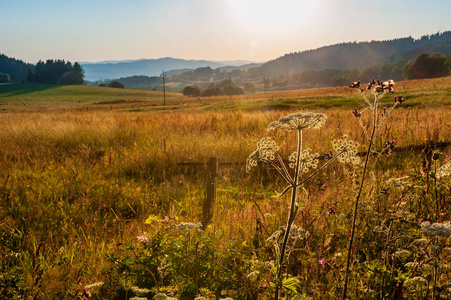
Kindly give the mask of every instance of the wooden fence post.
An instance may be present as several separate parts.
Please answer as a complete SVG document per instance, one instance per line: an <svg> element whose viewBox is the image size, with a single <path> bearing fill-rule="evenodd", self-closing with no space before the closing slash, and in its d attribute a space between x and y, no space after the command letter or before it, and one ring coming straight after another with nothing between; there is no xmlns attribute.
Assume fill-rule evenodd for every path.
<svg viewBox="0 0 451 300"><path fill-rule="evenodd" d="M207 169L206 190L206 196L204 200L203 206L203 210L202 223L204 230L211 221L213 217L214 212L214 208L216 197L217 175L219 168L219 158L215 157L210 157L209 160Z"/></svg>

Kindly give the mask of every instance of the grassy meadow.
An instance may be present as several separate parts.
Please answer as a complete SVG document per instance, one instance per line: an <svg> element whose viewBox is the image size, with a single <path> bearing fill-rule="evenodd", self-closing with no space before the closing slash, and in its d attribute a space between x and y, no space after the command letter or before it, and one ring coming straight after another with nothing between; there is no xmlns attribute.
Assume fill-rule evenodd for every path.
<svg viewBox="0 0 451 300"><path fill-rule="evenodd" d="M332 149L331 141L347 134L365 149L366 139L351 110L364 108L364 102L356 92L345 87L208 98L187 98L175 93L166 93L166 106L161 92L156 92L95 87L10 84L0 86L0 299L129 299L143 297L150 299L159 292L178 299L194 299L201 296L207 299L273 299L274 247L266 241L275 231L286 224L289 202L288 196L276 197L286 186L274 170L262 164L247 174L244 162L262 137L271 136L276 140L285 159L296 149L296 136L282 131L266 131L268 124L289 113L306 110L327 114L327 122L321 129L304 132L304 145L322 154ZM421 223L451 221L451 194L446 177L436 185L430 173L434 171L434 162L424 151L373 155L360 209L348 295L353 299L449 299L451 294L451 255L449 239L435 239L423 234ZM307 193L299 196L300 208L295 223L303 232L294 244L290 258L285 267L292 281L284 283L284 299L339 299L343 289L343 279L357 172L336 162L323 171L305 187ZM386 141L396 140L398 147L451 140L451 78L396 82L394 95L402 95L407 100L395 109L383 124L375 141L375 149L382 149ZM180 163L199 162L206 163L213 155L222 161L238 163L219 165L215 213L211 224L202 231L180 229L183 222L197 224L201 219L205 189L206 165L185 165ZM444 165L451 153L448 149L441 149L438 166ZM394 102L391 93L382 100L388 107ZM405 177L402 184L388 179Z"/></svg>

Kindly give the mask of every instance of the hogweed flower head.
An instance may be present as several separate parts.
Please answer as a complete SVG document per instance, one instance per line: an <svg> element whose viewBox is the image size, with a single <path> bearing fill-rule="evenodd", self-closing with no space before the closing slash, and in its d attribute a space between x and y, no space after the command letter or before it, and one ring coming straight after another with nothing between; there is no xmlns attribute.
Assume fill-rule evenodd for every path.
<svg viewBox="0 0 451 300"><path fill-rule="evenodd" d="M262 138L257 144L257 149L249 155L249 156L246 160L246 171L249 172L251 168L257 166L257 162L263 160L274 160L275 158L275 151L279 151L279 148L274 140L270 137L265 137L267 138Z"/></svg>
<svg viewBox="0 0 451 300"><path fill-rule="evenodd" d="M181 223L174 226L174 227L181 231L185 231L187 232L195 230L202 231L202 225L201 223L193 224L195 223L183 222Z"/></svg>
<svg viewBox="0 0 451 300"><path fill-rule="evenodd" d="M343 135L343 139L334 140L332 141L332 145L335 151L339 153L342 153L338 156L338 160L342 163L350 163L354 165L360 165L361 162L359 157L357 156L358 152L359 143L351 140L348 140L348 135L344 134L346 135Z"/></svg>
<svg viewBox="0 0 451 300"><path fill-rule="evenodd" d="M304 149L301 153L300 158L300 162L302 166L302 170L304 174L305 173L307 172L311 169L316 169L318 166L318 162L319 154L317 153L310 153L313 151L310 149ZM289 157L289 167L291 168L295 168L298 154L295 150Z"/></svg>
<svg viewBox="0 0 451 300"><path fill-rule="evenodd" d="M297 113L293 113L286 116L281 117L278 121L271 122L268 127L268 131L279 128L285 130L289 131L293 130L316 129L321 128L327 119L326 115L320 113L306 112L301 112Z"/></svg>
<svg viewBox="0 0 451 300"><path fill-rule="evenodd" d="M450 160L444 164L437 170L436 177L438 179L440 179L444 177L451 176L451 160Z"/></svg>

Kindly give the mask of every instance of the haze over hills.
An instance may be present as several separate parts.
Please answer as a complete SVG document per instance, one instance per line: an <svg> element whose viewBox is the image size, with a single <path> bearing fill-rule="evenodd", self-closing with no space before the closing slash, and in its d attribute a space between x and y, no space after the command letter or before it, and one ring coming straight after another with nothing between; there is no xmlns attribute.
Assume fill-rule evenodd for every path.
<svg viewBox="0 0 451 300"><path fill-rule="evenodd" d="M189 60L165 57L167 58L153 59L143 59L128 61L110 61L95 63L89 63L85 62L81 64L85 72L85 79L88 81L92 81L106 79L111 79L123 77L144 75L147 76L160 76L163 70L167 71L176 70L181 70L182 73L188 70L193 70L197 68L210 66L211 68L215 68L233 66L239 66L254 63L247 61L217 61L195 60Z"/></svg>
<svg viewBox="0 0 451 300"><path fill-rule="evenodd" d="M85 80L87 84L99 85L96 81L109 82L116 79L124 84L126 88L149 89L160 89L162 85L160 75L164 69L167 76L166 87L174 91L181 91L186 85L195 85L203 89L215 84L219 84L226 79L233 80L236 85L243 87L247 85L250 91L269 88L274 90L297 89L326 86L341 85L357 78L364 80L368 77L379 76L401 81L404 77L405 66L423 53L451 56L451 30L414 39L410 37L382 41L356 42L342 43L311 50L286 54L280 57L265 63L255 63L247 61L222 61L190 60L171 58L127 60L117 61L87 62L81 63L85 73ZM19 60L0 55L0 74L5 73L13 81L27 81L27 70L34 71L35 65L27 64Z"/></svg>

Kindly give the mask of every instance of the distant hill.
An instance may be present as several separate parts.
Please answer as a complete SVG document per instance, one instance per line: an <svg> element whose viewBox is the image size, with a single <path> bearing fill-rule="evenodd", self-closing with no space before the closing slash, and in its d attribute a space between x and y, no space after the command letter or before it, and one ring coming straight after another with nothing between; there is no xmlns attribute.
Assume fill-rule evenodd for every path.
<svg viewBox="0 0 451 300"><path fill-rule="evenodd" d="M221 62L201 60L188 60L172 58L151 59L142 59L134 61L116 62L86 63L82 63L82 66L85 71L85 80L92 81L133 76L137 75L158 76L162 73L162 70L168 71L182 69L193 69L210 66L212 68L225 67L230 65L235 66L252 63L247 61L233 61Z"/></svg>
<svg viewBox="0 0 451 300"><path fill-rule="evenodd" d="M301 52L287 54L281 57L263 64L261 67L254 71L260 75L275 76L308 70L335 69L344 69L361 68L370 65L376 65L394 61L397 58L413 59L421 53L425 52L430 53L439 53L445 55L451 55L451 31L424 36L419 39L414 39L410 37L384 41L380 41L344 43Z"/></svg>

